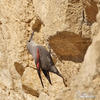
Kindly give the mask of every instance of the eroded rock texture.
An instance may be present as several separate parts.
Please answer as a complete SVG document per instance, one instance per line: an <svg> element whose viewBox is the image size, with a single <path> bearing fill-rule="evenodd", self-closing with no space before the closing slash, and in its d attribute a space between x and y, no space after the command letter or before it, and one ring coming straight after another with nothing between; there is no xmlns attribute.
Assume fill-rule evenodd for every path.
<svg viewBox="0 0 100 100"><path fill-rule="evenodd" d="M0 3L0 100L81 100L81 97L84 92L89 98L90 100L99 100L100 92L100 63L100 52L99 54L100 46L100 17L99 8L100 10L99 0L1 0ZM32 31L35 31L34 41L44 46L49 50L51 49L51 53L56 66L63 76L67 85L67 87L64 86L63 81L60 77L54 74L50 73L51 78L53 85L50 85L42 73L43 81L46 88L42 88L40 81L38 77L37 72L35 69L35 65L32 56L28 52L26 46L28 40L30 36ZM88 98L84 97L83 99L88 99Z"/></svg>

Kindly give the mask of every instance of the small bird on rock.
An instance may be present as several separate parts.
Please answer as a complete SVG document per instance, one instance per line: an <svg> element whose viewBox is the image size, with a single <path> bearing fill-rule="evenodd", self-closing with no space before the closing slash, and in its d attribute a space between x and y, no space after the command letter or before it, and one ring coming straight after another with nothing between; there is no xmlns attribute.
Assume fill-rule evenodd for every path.
<svg viewBox="0 0 100 100"><path fill-rule="evenodd" d="M27 44L27 48L29 52L32 56L35 62L37 68L37 72L41 82L41 83L44 88L44 84L43 84L41 75L40 71L41 69L47 79L52 86L52 83L50 77L49 72L51 72L55 74L56 74L62 78L65 85L66 87L66 84L65 84L63 76L61 75L55 66L55 65L52 58L50 54L51 53L47 51L44 47L40 45L35 43L32 39L32 38L34 34L34 31L31 35L31 36Z"/></svg>

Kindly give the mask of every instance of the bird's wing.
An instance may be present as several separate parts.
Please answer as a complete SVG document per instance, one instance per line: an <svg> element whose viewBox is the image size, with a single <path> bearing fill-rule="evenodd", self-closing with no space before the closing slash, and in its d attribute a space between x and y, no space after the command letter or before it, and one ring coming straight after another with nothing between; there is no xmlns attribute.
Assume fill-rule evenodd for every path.
<svg viewBox="0 0 100 100"><path fill-rule="evenodd" d="M42 80L41 73L40 72L41 64L39 52L39 48L36 48L36 53L35 51L36 55L35 64L36 64L38 75L40 79L42 86L43 88L44 86Z"/></svg>
<svg viewBox="0 0 100 100"><path fill-rule="evenodd" d="M38 74L39 77L43 88L44 88L44 84L43 84L41 75L40 70L37 70Z"/></svg>
<svg viewBox="0 0 100 100"><path fill-rule="evenodd" d="M51 85L52 85L49 73L49 71L43 70L42 70L45 76Z"/></svg>
<svg viewBox="0 0 100 100"><path fill-rule="evenodd" d="M49 70L49 67L53 65L54 65L54 63L50 54L43 46L39 46L38 49L39 47L39 51L41 64L43 68L43 69L48 70Z"/></svg>

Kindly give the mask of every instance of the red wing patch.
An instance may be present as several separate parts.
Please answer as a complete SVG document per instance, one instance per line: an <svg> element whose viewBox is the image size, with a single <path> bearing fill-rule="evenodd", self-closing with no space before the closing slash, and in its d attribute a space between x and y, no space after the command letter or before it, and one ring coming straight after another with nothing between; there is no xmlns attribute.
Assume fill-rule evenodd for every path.
<svg viewBox="0 0 100 100"><path fill-rule="evenodd" d="M39 56L40 58L39 53L39 48L37 48L37 66L36 64L38 70L40 66L39 65Z"/></svg>
<svg viewBox="0 0 100 100"><path fill-rule="evenodd" d="M39 61L37 64L37 69L39 69Z"/></svg>

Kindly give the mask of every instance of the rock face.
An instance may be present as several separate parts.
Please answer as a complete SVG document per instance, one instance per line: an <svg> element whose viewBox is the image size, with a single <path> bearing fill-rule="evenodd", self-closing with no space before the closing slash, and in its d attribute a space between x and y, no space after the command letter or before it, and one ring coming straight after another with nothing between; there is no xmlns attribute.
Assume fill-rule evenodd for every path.
<svg viewBox="0 0 100 100"><path fill-rule="evenodd" d="M84 99L95 100L99 100L100 96L100 68L100 51L99 53L100 47L100 10L99 12L100 7L99 0L43 0L2 0L0 2L0 100L79 100ZM55 63L58 69L62 74L68 87L65 87L61 78L54 74L50 73L51 78L53 85L50 85L42 73L43 81L46 88L42 88L40 81L38 77L37 72L35 69L35 65L32 56L28 52L26 46L28 40L30 36L32 31L35 31L34 41L46 47L48 50L51 49L51 53Z"/></svg>
<svg viewBox="0 0 100 100"><path fill-rule="evenodd" d="M78 63L83 61L84 57L85 54L88 47L91 43L91 39L90 38L86 38L82 37L81 36L76 34L72 32L63 31L65 32L61 32L54 36L50 37L49 42L50 47L52 48L60 60L66 60L75 62L79 62Z"/></svg>

